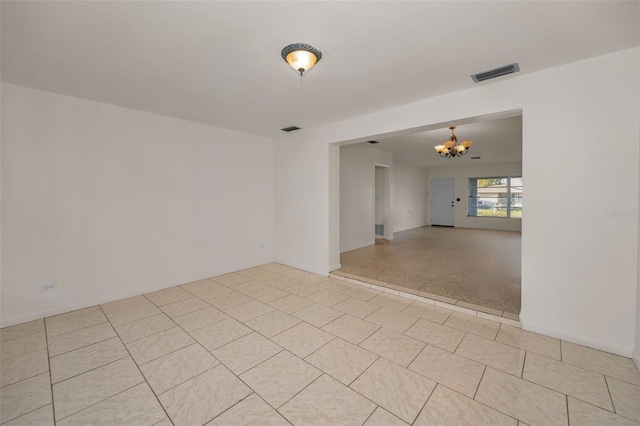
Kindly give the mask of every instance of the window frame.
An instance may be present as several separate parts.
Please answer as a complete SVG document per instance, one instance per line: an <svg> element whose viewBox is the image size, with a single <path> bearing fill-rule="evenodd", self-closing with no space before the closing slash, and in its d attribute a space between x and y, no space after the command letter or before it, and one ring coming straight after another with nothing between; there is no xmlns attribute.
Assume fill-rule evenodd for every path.
<svg viewBox="0 0 640 426"><path fill-rule="evenodd" d="M468 191L467 200L467 217L486 217L504 219L522 219L522 194L523 190L521 190L520 200L521 210L520 217L512 217L512 203L513 199L512 194L512 179L523 179L522 175L510 175L506 176L468 177L467 193ZM506 180L506 196L504 197L497 197L498 200L506 198L506 204L505 208L506 212L506 216L481 216L477 214L478 209L477 205L479 198L477 193L478 185L478 181L483 180L488 180L490 179L502 179ZM475 211L475 215L471 215L471 199L476 200ZM475 197L472 197L472 181L475 181ZM523 187L523 183L515 186Z"/></svg>

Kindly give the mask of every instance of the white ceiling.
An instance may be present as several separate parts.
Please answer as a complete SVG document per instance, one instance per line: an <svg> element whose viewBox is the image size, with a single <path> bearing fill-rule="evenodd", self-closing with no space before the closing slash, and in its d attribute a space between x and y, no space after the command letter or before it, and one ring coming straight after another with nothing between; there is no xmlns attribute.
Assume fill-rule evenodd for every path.
<svg viewBox="0 0 640 426"><path fill-rule="evenodd" d="M522 74L639 45L639 2L492 2L284 2L276 1L246 2L33 1L1 1L1 74L3 82L99 101L261 135L277 136L280 128L291 125L307 128L474 86L469 75L513 62L519 62ZM312 44L323 51L323 58L305 78L303 83L279 56L283 46L298 42Z"/></svg>
<svg viewBox="0 0 640 426"><path fill-rule="evenodd" d="M372 145L367 142L343 147L343 149L357 149L365 147L372 147L393 153L395 160L421 167L432 168L479 165L518 162L522 162L522 116L513 117L459 124L455 132L459 142L466 140L473 140L474 142L468 153L461 157L448 159L440 157L433 147L448 140L451 134L450 130L446 127L439 129L402 135L385 139L375 139L380 143ZM481 159L470 159L479 155Z"/></svg>

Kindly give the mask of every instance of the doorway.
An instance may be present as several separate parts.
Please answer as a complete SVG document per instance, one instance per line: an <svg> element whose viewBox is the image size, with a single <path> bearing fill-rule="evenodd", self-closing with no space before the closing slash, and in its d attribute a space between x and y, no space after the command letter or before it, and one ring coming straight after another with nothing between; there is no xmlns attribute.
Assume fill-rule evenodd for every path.
<svg viewBox="0 0 640 426"><path fill-rule="evenodd" d="M390 178L389 174L390 168L388 165L380 164L374 164L375 168L374 179L374 235L375 239L385 239L389 240L393 239L393 235L390 218L391 214L391 199Z"/></svg>
<svg viewBox="0 0 640 426"><path fill-rule="evenodd" d="M384 203L385 199L384 188L385 169L379 166L375 166L375 201L374 206L375 228L375 238L384 238Z"/></svg>
<svg viewBox="0 0 640 426"><path fill-rule="evenodd" d="M433 178L431 184L431 226L438 226L453 227L455 218L455 182L454 178Z"/></svg>

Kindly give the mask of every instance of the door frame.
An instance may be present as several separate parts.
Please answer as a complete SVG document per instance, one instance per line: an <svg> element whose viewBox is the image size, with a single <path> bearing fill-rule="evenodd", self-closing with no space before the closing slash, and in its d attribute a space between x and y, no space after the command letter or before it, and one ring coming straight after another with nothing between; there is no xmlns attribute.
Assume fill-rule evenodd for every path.
<svg viewBox="0 0 640 426"><path fill-rule="evenodd" d="M373 219L374 217L372 231L374 235L374 239L377 235L375 233L375 192L376 182L375 172L377 168L381 168L383 171L384 200L383 215L383 225L384 229L383 236L384 240L393 240L393 231L391 213L391 173L392 169L389 164L374 163L374 171L373 175L374 183L374 190L372 199Z"/></svg>

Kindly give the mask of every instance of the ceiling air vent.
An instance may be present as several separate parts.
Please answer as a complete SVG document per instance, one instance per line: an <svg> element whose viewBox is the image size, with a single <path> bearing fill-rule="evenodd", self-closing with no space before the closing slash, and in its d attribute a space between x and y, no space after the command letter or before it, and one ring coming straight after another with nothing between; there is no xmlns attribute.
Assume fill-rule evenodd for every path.
<svg viewBox="0 0 640 426"><path fill-rule="evenodd" d="M476 156L474 157L470 157L471 160L475 160L480 159L482 158L480 156Z"/></svg>
<svg viewBox="0 0 640 426"><path fill-rule="evenodd" d="M368 143L373 144L377 144L380 142L373 140L369 141L368 142Z"/></svg>
<svg viewBox="0 0 640 426"><path fill-rule="evenodd" d="M300 129L299 127L295 126L288 126L290 127L286 127L279 130L281 130L285 132L290 132L295 131Z"/></svg>
<svg viewBox="0 0 640 426"><path fill-rule="evenodd" d="M472 75L471 77L475 83L498 77L506 75L520 71L518 63L513 63L508 65L504 66L491 70Z"/></svg>

